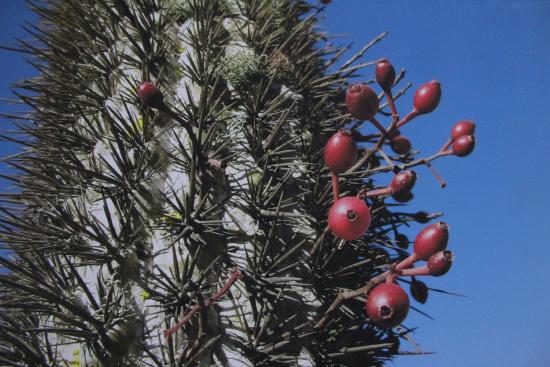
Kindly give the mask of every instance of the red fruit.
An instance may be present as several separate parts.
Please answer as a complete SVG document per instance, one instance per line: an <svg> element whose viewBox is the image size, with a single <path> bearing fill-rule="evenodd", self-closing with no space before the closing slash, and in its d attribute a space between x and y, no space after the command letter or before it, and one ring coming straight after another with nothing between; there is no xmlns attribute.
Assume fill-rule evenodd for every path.
<svg viewBox="0 0 550 367"><path fill-rule="evenodd" d="M411 149L411 143L408 138L402 135L395 136L397 137L392 138L390 142L390 146L395 153L400 154L404 154L408 153Z"/></svg>
<svg viewBox="0 0 550 367"><path fill-rule="evenodd" d="M464 120L458 122L452 127L451 132L451 138L454 140L462 136L469 135L474 135L476 126L474 122L470 120Z"/></svg>
<svg viewBox="0 0 550 367"><path fill-rule="evenodd" d="M379 101L376 92L366 84L359 83L357 84L351 84L348 89L346 95L346 103L348 110L352 117L358 120L369 120L377 114L379 107Z"/></svg>
<svg viewBox="0 0 550 367"><path fill-rule="evenodd" d="M321 0L321 3L326 4L330 4L331 2L331 0Z"/></svg>
<svg viewBox="0 0 550 367"><path fill-rule="evenodd" d="M438 105L441 97L441 86L439 82L433 80L419 87L414 96L414 108L418 114L424 114L432 112Z"/></svg>
<svg viewBox="0 0 550 367"><path fill-rule="evenodd" d="M446 250L440 251L432 255L429 259L427 263L427 267L429 268L431 275L436 277L441 276L445 274L450 270L454 257L451 251Z"/></svg>
<svg viewBox="0 0 550 367"><path fill-rule="evenodd" d="M376 79L378 83L385 92L389 92L395 81L396 75L395 70L391 64L386 58L376 64Z"/></svg>
<svg viewBox="0 0 550 367"><path fill-rule="evenodd" d="M449 240L448 225L444 222L437 222L426 227L416 236L414 243L414 252L420 260L427 260L434 254L445 249Z"/></svg>
<svg viewBox="0 0 550 367"><path fill-rule="evenodd" d="M401 171L393 177L391 184L391 188L394 195L398 195L403 193L408 192L414 187L416 180L416 173L413 171Z"/></svg>
<svg viewBox="0 0 550 367"><path fill-rule="evenodd" d="M355 240L362 236L367 230L370 224L371 219L370 210L364 201L353 196L348 196L336 200L330 209L328 215L328 223L331 230L337 237L347 240Z"/></svg>
<svg viewBox="0 0 550 367"><path fill-rule="evenodd" d="M157 108L162 105L163 97L162 93L153 83L149 82L141 82L138 87L138 96L141 102L144 107L150 107Z"/></svg>
<svg viewBox="0 0 550 367"><path fill-rule="evenodd" d="M366 307L367 314L371 320L379 326L385 328L390 328L399 325L407 316L409 309L409 299L406 293L399 285L395 284L382 283L369 292Z"/></svg>
<svg viewBox="0 0 550 367"><path fill-rule="evenodd" d="M326 164L332 172L338 174L346 171L354 165L357 160L358 152L357 146L349 130L340 130L333 135L328 141L325 146L324 157Z"/></svg>
<svg viewBox="0 0 550 367"><path fill-rule="evenodd" d="M465 135L457 138L453 143L451 149L454 156L464 157L470 154L474 150L475 144L475 140L474 136L470 135Z"/></svg>

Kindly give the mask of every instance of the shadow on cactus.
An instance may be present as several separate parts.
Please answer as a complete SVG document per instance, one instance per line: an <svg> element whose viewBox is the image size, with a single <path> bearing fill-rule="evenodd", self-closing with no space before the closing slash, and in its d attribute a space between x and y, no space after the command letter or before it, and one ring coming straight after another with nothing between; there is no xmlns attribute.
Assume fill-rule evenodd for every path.
<svg viewBox="0 0 550 367"><path fill-rule="evenodd" d="M445 275L455 258L447 248L450 227L442 222L428 224L441 213L408 212L404 202L411 200L416 181L414 166L428 166L441 186L445 185L431 162L447 155L465 156L473 152L475 124L466 120L455 125L450 138L436 154L423 158L401 131L415 128L411 121L435 110L442 94L439 82L426 83L414 94L412 112L400 118L393 101L404 97L411 84L403 85L404 71L396 73L388 59L379 60L375 69L363 72L367 79L374 75L381 88L364 83L346 84L370 64L362 61L366 52L388 34L381 34L346 61L340 59L346 48L330 46L316 29L319 12L329 7L300 0L284 1L52 0L31 5L42 18L34 42L20 42L19 49L39 59L39 77L15 84L14 92L32 111L14 118L25 138L9 137L27 149L3 161L20 171L9 178L19 191L2 195L1 246L10 253L0 259L4 271L0 276L0 361L9 366L379 366L400 354L424 354L410 336L406 315L415 310L401 284L411 284L413 298L424 304L434 290L416 277ZM424 224L408 254L409 240L401 230L415 222ZM392 180L377 174L394 173Z"/></svg>

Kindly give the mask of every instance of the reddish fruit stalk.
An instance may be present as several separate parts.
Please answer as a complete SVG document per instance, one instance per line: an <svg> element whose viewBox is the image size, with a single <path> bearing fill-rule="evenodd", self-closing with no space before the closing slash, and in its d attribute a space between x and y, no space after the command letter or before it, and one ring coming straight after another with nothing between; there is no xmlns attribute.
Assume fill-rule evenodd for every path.
<svg viewBox="0 0 550 367"><path fill-rule="evenodd" d="M386 130L378 120L373 116L369 121L380 131L383 136L385 136L387 135L387 131Z"/></svg>
<svg viewBox="0 0 550 367"><path fill-rule="evenodd" d="M409 299L406 293L399 285L391 283L382 283L369 292L366 307L367 314L372 321L382 328L390 328L398 325L405 320L409 310Z"/></svg>
<svg viewBox="0 0 550 367"><path fill-rule="evenodd" d="M340 195L339 183L339 179L337 174L333 172L331 172L331 176L333 193L333 199L334 201L338 200L338 199Z"/></svg>
<svg viewBox="0 0 550 367"><path fill-rule="evenodd" d="M241 270L237 269L232 272L230 277L221 289L220 289L214 294L204 302L204 307L206 308L218 301L241 276ZM203 305L194 305L191 309L176 325L168 329L164 330L163 334L165 338L169 337L178 330L194 316L199 310L203 309Z"/></svg>

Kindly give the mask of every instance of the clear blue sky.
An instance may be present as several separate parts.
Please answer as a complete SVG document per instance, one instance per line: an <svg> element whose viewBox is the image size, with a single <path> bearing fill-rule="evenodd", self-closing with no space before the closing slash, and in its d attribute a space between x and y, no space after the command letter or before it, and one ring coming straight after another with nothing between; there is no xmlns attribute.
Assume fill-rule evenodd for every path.
<svg viewBox="0 0 550 367"><path fill-rule="evenodd" d="M550 198L546 190L550 185L550 111L550 1L410 1L332 0L321 27L332 33L346 33L356 49L382 31L389 30L391 35L369 53L367 59L389 57L396 67L408 69L407 79L417 85L435 78L442 83L443 95L440 107L430 115L416 120L402 130L412 140L414 146L427 154L434 152L448 136L450 126L459 119L467 118L476 120L478 144L472 156L462 159L452 157L435 163L436 167L448 182L448 187L442 191L426 169L421 169L411 210L445 211L445 220L451 225L450 247L456 252L455 266L449 274L439 279L427 279L430 286L468 294L466 299L433 293L423 309L437 320L432 321L412 312L406 323L410 327L420 327L414 336L426 351L435 351L434 356L400 357L393 365L397 367L470 367L485 366L514 367L518 366L543 367L550 365L550 288L548 277L550 266L550 222L548 218ZM15 36L21 36L19 23L32 17L23 11L23 0L5 0L0 2L0 42L6 44ZM0 50L0 97L8 96L7 84L34 73L15 55ZM410 109L411 94L397 104L402 115ZM2 156L14 149L2 142L0 149ZM409 232L411 239L422 226L416 224ZM413 350L412 346L403 343L403 348ZM4 112L9 106L0 106Z"/></svg>

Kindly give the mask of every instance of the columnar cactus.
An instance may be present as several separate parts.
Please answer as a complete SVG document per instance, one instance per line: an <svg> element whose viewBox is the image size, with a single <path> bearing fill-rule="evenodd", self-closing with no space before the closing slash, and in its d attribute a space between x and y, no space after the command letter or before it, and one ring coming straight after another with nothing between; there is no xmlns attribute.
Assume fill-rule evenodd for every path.
<svg viewBox="0 0 550 367"><path fill-rule="evenodd" d="M16 94L33 110L17 125L27 135L22 153L6 161L22 173L9 178L19 187L18 193L2 195L1 240L10 255L0 260L6 272L0 275L0 364L8 366L326 366L378 366L399 352L399 338L409 338L406 328L388 329L370 319L362 302L373 285L401 276L392 263L408 258L399 228L408 222L433 220L439 214L405 213L385 204L393 199L372 195L374 173L404 170L452 153L447 147L429 159L414 160L415 151L389 157L382 150L391 137L385 131L363 136L358 123L351 126L345 103L347 81L366 65L358 63L369 46L346 62L340 62L341 49L323 45L324 36L316 31L317 14L324 6L300 0L50 0L32 6L42 18L33 42L21 42L21 49L36 56L40 76L17 84ZM366 226L349 242L330 232L326 216L340 193L371 209ZM332 178L323 158L325 145L332 134L345 127L360 144L358 159ZM338 294L367 286L368 290L342 300ZM397 194L392 186L378 193ZM380 114L390 115L381 103ZM398 99L407 87L393 94Z"/></svg>

